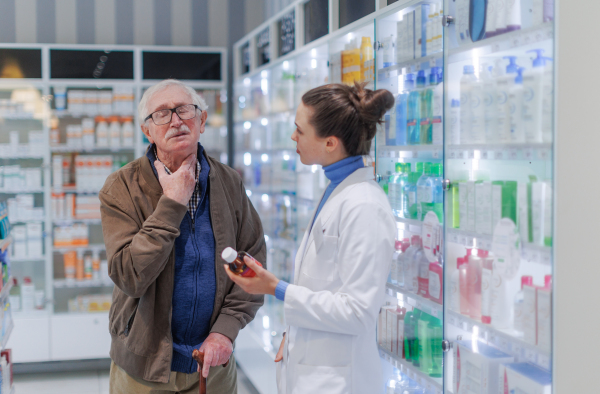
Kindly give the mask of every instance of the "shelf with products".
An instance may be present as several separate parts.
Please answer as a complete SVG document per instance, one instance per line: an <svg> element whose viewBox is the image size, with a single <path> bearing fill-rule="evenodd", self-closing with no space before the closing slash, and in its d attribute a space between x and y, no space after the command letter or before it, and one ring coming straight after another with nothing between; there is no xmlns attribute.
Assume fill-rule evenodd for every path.
<svg viewBox="0 0 600 394"><path fill-rule="evenodd" d="M429 393L443 394L442 378L433 378L421 371L411 363L384 349L379 347L380 356L399 370L415 382Z"/></svg>
<svg viewBox="0 0 600 394"><path fill-rule="evenodd" d="M432 300L428 299L388 282L386 285L386 293L391 296L396 298L399 300L430 315L440 319L443 317L443 305L437 303Z"/></svg>
<svg viewBox="0 0 600 394"><path fill-rule="evenodd" d="M452 63L458 61L462 61L472 57L473 52L476 50L479 56L501 52L534 44L554 39L554 26L553 22L546 22L539 25L509 32L474 42L470 42L448 50L448 57L447 62Z"/></svg>
<svg viewBox="0 0 600 394"><path fill-rule="evenodd" d="M537 365L547 370L551 370L551 353L543 349L536 345L526 342L522 337L518 337L516 332L512 330L497 329L492 326L463 315L454 311L449 310L445 320L449 325L459 328L465 335L462 336L464 340L471 336L471 340L480 340L501 350L516 357L518 362L526 361Z"/></svg>
<svg viewBox="0 0 600 394"><path fill-rule="evenodd" d="M393 77L397 77L405 67L409 72L434 67L439 64L439 60L443 58L443 53L441 51L436 53L422 57L400 62L387 67L380 68L377 72L379 80L387 79Z"/></svg>
<svg viewBox="0 0 600 394"><path fill-rule="evenodd" d="M552 143L531 143L529 144L488 144L476 145L449 145L446 150L447 159L466 160L523 160L527 161L540 160L552 160Z"/></svg>
<svg viewBox="0 0 600 394"><path fill-rule="evenodd" d="M74 251L90 251L100 253L98 252L105 251L105 248L106 249L104 244L88 244L90 245L74 246L70 246L58 247L54 246L54 249L53 247L54 252L63 253Z"/></svg>
<svg viewBox="0 0 600 394"><path fill-rule="evenodd" d="M111 147L79 147L63 145L64 146L55 145L50 148L51 152L56 153L82 152L85 153L106 153L113 152L111 153L131 152L135 150L135 147L117 147L119 148Z"/></svg>
<svg viewBox="0 0 600 394"><path fill-rule="evenodd" d="M29 189L0 189L0 194L12 194L10 195L27 193L36 194L45 193L44 189L40 189L33 188Z"/></svg>
<svg viewBox="0 0 600 394"><path fill-rule="evenodd" d="M54 218L53 223L58 226L69 226L74 224L75 223L82 223L90 225L99 225L101 224L101 220L100 218L88 219L76 218L72 218L70 219L55 219Z"/></svg>
<svg viewBox="0 0 600 394"><path fill-rule="evenodd" d="M492 235L484 235L458 229L447 229L447 242L451 242L457 244L470 248L475 247L479 249L490 250L492 245L493 238ZM533 244L531 243L520 243L520 250L521 258L526 261L537 263L548 266L552 265L552 247Z"/></svg>
<svg viewBox="0 0 600 394"><path fill-rule="evenodd" d="M39 256L15 257L11 256L10 259L11 263L15 263L36 262L42 262L46 260L46 255L43 255Z"/></svg>
<svg viewBox="0 0 600 394"><path fill-rule="evenodd" d="M79 288L102 287L114 287L114 282L105 280L95 280L91 279L87 280L63 279L54 279L54 288Z"/></svg>

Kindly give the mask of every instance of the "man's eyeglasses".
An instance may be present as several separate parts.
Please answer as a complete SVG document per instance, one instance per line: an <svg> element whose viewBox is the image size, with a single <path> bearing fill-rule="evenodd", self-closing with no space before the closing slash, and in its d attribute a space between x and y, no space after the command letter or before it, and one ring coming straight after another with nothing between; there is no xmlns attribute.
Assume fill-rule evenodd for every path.
<svg viewBox="0 0 600 394"><path fill-rule="evenodd" d="M144 120L144 122L151 118L156 125L162 125L170 123L172 119L172 115L175 111L181 120L193 119L196 115L196 109L200 109L197 105L191 104L187 104L175 108L169 109L164 109L156 111L147 116Z"/></svg>

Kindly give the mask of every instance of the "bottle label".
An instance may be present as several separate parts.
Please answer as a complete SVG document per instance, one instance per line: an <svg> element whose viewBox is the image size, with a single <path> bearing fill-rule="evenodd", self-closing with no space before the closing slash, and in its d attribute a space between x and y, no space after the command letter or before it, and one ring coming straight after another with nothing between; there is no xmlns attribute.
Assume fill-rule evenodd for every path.
<svg viewBox="0 0 600 394"><path fill-rule="evenodd" d="M440 275L433 271L429 271L429 294L431 298L435 300L439 300L440 298L441 288Z"/></svg>

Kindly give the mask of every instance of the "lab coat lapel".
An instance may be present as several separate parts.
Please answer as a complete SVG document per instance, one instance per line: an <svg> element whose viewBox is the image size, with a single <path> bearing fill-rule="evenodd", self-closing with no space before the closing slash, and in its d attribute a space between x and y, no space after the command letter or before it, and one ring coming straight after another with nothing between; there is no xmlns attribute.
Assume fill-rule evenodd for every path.
<svg viewBox="0 0 600 394"><path fill-rule="evenodd" d="M327 225L337 205L332 204L331 202L336 196L340 194L348 187L354 184L375 179L374 178L373 167L365 167L357 170L350 175L336 187L322 208L318 216L315 221L316 208L309 223L314 223L313 228L318 227L320 232L323 227ZM295 263L295 268L294 283L297 283L299 277L300 269L306 253L308 249L314 241L314 235L311 228L308 228L305 233L304 237L299 249Z"/></svg>

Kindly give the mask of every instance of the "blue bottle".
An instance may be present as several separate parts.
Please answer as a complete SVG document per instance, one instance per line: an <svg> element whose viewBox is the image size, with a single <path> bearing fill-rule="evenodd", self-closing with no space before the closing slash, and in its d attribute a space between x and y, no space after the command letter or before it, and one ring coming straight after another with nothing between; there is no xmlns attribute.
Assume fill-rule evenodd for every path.
<svg viewBox="0 0 600 394"><path fill-rule="evenodd" d="M407 132L409 145L416 145L420 144L420 117L421 99L421 95L419 90L412 90L409 94L408 103ZM417 82L419 79L417 77Z"/></svg>
<svg viewBox="0 0 600 394"><path fill-rule="evenodd" d="M424 164L424 169L423 174L418 180L416 185L417 193L417 218L415 219L422 221L424 217L424 204L429 203L433 198L431 195L431 190L427 186L428 179L431 175L431 171L432 163L428 162Z"/></svg>
<svg viewBox="0 0 600 394"><path fill-rule="evenodd" d="M410 91L414 89L414 74L409 74L405 76L403 91L397 96L395 104L396 106L396 134L396 139L394 145L400 146L404 146L408 144L407 122L408 108L408 102Z"/></svg>

